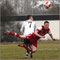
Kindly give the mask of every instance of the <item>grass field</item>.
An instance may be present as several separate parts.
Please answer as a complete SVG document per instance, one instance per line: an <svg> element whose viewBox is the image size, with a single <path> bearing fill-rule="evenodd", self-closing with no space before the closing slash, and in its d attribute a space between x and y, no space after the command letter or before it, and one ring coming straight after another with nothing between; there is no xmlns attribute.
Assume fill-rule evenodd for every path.
<svg viewBox="0 0 60 60"><path fill-rule="evenodd" d="M38 44L37 52L33 54L33 56L32 60L45 60L46 59L51 60L49 59L55 60L59 60L60 53L59 55L60 52L59 49L60 51L59 46L59 41L39 41ZM18 60L22 59L20 60L25 60L24 55L25 57L26 50L24 48L16 46L19 44L17 43L1 43L0 46L0 52L1 50L0 56L1 54L0 59L2 60L6 60L4 59L8 60L12 59L10 60L14 60L17 59L15 60L20 59ZM30 57L27 59L30 60Z"/></svg>

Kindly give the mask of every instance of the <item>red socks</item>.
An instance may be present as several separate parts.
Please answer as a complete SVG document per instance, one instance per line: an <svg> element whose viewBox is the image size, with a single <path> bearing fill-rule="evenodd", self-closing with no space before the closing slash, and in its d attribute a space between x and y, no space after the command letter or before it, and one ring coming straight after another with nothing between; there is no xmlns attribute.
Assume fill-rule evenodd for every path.
<svg viewBox="0 0 60 60"><path fill-rule="evenodd" d="M23 47L27 50L29 50L29 47L28 46L23 44Z"/></svg>
<svg viewBox="0 0 60 60"><path fill-rule="evenodd" d="M12 32L8 32L10 33L9 34L14 35L16 34Z"/></svg>
<svg viewBox="0 0 60 60"><path fill-rule="evenodd" d="M16 36L19 37L20 35L21 34L17 33Z"/></svg>
<svg viewBox="0 0 60 60"><path fill-rule="evenodd" d="M14 35L18 37L21 35L19 33L9 32L9 34Z"/></svg>
<svg viewBox="0 0 60 60"><path fill-rule="evenodd" d="M23 44L23 47L27 50L29 51L29 49L32 53L32 48L30 48L26 45Z"/></svg>

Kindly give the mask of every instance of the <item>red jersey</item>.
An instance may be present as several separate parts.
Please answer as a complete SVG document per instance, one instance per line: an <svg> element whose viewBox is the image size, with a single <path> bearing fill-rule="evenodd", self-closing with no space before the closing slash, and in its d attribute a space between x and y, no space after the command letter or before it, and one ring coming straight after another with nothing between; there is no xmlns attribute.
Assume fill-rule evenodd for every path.
<svg viewBox="0 0 60 60"><path fill-rule="evenodd" d="M45 30L44 26L42 26L37 29L38 33L39 34L43 36L46 34L51 34L50 28L46 29Z"/></svg>
<svg viewBox="0 0 60 60"><path fill-rule="evenodd" d="M28 41L29 39L30 41L33 45L37 47L37 40L41 37L36 36L34 32L33 34L29 34L27 37ZM42 26L37 29L38 33L39 34L43 36L46 34L51 34L50 28L46 29L45 30L44 26Z"/></svg>

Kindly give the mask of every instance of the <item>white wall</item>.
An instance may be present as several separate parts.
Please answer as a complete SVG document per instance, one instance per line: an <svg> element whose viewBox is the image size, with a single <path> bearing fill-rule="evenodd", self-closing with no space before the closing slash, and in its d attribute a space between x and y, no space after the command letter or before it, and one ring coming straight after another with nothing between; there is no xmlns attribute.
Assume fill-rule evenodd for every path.
<svg viewBox="0 0 60 60"><path fill-rule="evenodd" d="M55 21L52 20L48 22L50 22L50 28L53 35L56 39L60 39L59 36L60 31L59 30L59 20L53 20ZM44 24L44 21L35 21L36 23L37 28L38 27ZM46 38L47 36L46 40L47 39L51 38L47 35Z"/></svg>

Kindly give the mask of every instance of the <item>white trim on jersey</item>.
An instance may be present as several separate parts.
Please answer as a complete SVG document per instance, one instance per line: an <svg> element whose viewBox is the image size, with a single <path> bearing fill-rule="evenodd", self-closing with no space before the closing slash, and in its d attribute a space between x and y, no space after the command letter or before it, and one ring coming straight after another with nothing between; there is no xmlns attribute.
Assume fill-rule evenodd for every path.
<svg viewBox="0 0 60 60"><path fill-rule="evenodd" d="M48 34L52 34L51 31L51 29Z"/></svg>
<svg viewBox="0 0 60 60"><path fill-rule="evenodd" d="M41 26L36 29L42 30L42 27Z"/></svg>

